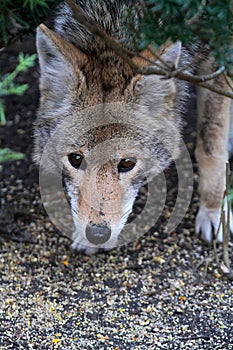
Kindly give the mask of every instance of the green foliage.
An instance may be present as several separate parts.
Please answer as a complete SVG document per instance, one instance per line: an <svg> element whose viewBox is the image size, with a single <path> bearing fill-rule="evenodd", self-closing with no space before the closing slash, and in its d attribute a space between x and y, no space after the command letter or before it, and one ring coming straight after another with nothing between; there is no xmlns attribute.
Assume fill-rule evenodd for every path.
<svg viewBox="0 0 233 350"><path fill-rule="evenodd" d="M232 66L233 56L232 38L233 30L233 4L232 0L137 0L124 0L132 5L129 14L129 18L131 18L130 29L132 40L137 47L141 49L145 48L149 43L158 46L164 43L168 39L174 41L181 40L185 45L199 41L209 44L210 48L218 63L230 71ZM0 47L6 45L20 35L33 32L36 26L51 14L60 0L0 0Z"/></svg>
<svg viewBox="0 0 233 350"><path fill-rule="evenodd" d="M233 62L233 9L232 0L142 0L140 1L132 1L133 5L129 13L129 17L131 20L131 33L134 43L138 48L142 49L152 43L156 48L170 38L173 42L180 40L185 45L189 45L197 42L206 43L210 46L212 53L219 64L225 66L230 72ZM137 17L137 24L135 27L135 17Z"/></svg>
<svg viewBox="0 0 233 350"><path fill-rule="evenodd" d="M27 89L28 88L28 84L16 85L14 81L17 75L21 72L26 70L34 65L34 63L36 56L35 54L30 56L19 53L18 60L19 58L19 63L17 66L14 70L14 71L0 78L0 125L5 125L6 123L5 115L4 110L4 105L2 97L12 94L20 95L24 93Z"/></svg>
<svg viewBox="0 0 233 350"><path fill-rule="evenodd" d="M26 33L31 33L39 23L40 24L53 10L53 5L58 4L59 0L0 0L0 34L1 32L0 41L0 47L9 44L11 40Z"/></svg>
<svg viewBox="0 0 233 350"><path fill-rule="evenodd" d="M0 163L6 162L7 161L16 160L20 160L25 158L25 156L24 154L12 151L8 148L3 148L5 149L0 149Z"/></svg>
<svg viewBox="0 0 233 350"><path fill-rule="evenodd" d="M1 78L0 83L0 125L5 125L6 121L4 109L4 105L2 97L12 94L20 95L24 93L28 87L28 84L16 85L14 81L18 74L23 71L26 71L28 68L33 66L36 56L35 54L30 56L19 53L19 63L12 73L7 74ZM0 163L12 160L19 160L25 158L24 154L12 151L8 148L0 149Z"/></svg>

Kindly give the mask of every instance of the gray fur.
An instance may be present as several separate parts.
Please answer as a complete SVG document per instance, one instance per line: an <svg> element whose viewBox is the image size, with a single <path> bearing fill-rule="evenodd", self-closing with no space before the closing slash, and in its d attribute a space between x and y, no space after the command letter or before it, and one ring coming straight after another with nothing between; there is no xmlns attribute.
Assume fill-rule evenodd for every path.
<svg viewBox="0 0 233 350"><path fill-rule="evenodd" d="M127 34L125 27L126 13L128 1L120 0L110 0L106 1L90 0L77 0L76 2L90 18L97 22L108 34L116 37L122 40ZM76 21L70 8L65 2L64 4L60 5L58 13L55 22L55 31L67 40L71 42L85 53L91 54L95 54L106 49L106 45L102 41L95 37L85 28Z"/></svg>
<svg viewBox="0 0 233 350"><path fill-rule="evenodd" d="M111 178L115 173L120 159L126 155L136 156L137 163L133 174L119 174L118 184L112 185L124 189L117 210L123 211L117 223L112 222L107 202L95 203L113 231L113 239L102 247L112 248L131 211L134 200L145 176L150 179L167 167L179 154L180 130L180 118L184 103L188 96L186 83L178 83L173 79L163 79L156 75L140 77L133 74L127 64L75 21L67 4L62 4L55 22L55 29L67 42L63 42L46 29L39 28L37 32L37 46L41 71L41 78L40 82L41 98L35 129L35 145L34 160L44 169L55 173L65 168L65 180L72 208L77 232L73 234L74 247L78 248L87 245L84 230L91 218L83 217L82 211L77 204L81 184L85 180L86 172L82 170L74 171L67 160L70 153L75 152L83 147L87 170L91 173L96 166L100 168L105 160L111 159L108 170L98 179L104 183L99 191L104 193L107 182L111 189ZM89 1L78 1L83 9L111 35L116 36L118 40L126 40L124 26L126 6L126 1ZM181 44L177 43L166 48L163 56L164 60L177 66L189 57L186 51L181 49ZM96 138L97 128L108 125L99 135L99 142ZM113 188L112 195L118 199L119 195ZM101 142L107 142L106 147L101 149ZM100 152L95 150L100 144ZM77 49L73 47L67 43L72 43ZM63 48L67 45L67 53ZM85 251L91 252L86 246ZM100 222L93 222L98 226ZM96 251L92 246L91 251Z"/></svg>
<svg viewBox="0 0 233 350"><path fill-rule="evenodd" d="M37 163L48 170L65 169L68 189L76 230L73 235L73 247L78 248L83 247L89 253L97 251L95 247L88 248L85 236L85 227L92 221L93 226L100 226L100 219L107 223L114 234L111 242L104 244L103 249L113 248L116 244L117 238L129 215L139 188L143 179L142 168L148 180L160 172L179 156L181 118L185 103L189 97L189 88L187 83L174 79L164 79L157 75L143 76L134 75L129 66L110 49L75 20L68 5L61 4L55 22L55 31L59 36L44 27L37 28L37 47L41 71L40 88L41 93L40 106L35 127L35 147L34 158ZM225 157L214 156L212 164L202 152L207 146L213 148L208 127L206 139L199 140L198 158L203 170L202 181L206 200L202 202L196 226L197 231L208 231L201 236L207 241L211 240L213 227L218 225L220 208L217 203L222 196L225 177L219 174L220 163L224 165ZM125 14L130 2L121 0L88 1L81 0L77 2L88 15L104 28L107 33L128 46ZM228 113L228 103L221 97L215 98L216 111L220 105L220 115L212 110L212 93L200 92L200 113L212 126L212 112L216 119ZM162 59L179 67L190 62L192 55L178 42L167 47L164 51ZM132 172L122 174L117 172L119 161L125 157L136 156L137 162ZM85 171L72 168L69 162L69 154L81 151L86 162ZM109 212L107 196L115 196L119 202L116 211L121 213L116 223ZM78 207L82 185L87 196L97 208L96 213L92 207L87 209L84 203ZM219 148L214 144L215 151L221 151L226 144L220 131L216 130ZM92 180L94 169L102 169L98 178L98 192L93 186ZM209 165L217 163L212 170L211 183L209 177ZM97 192L102 199L98 201L92 198ZM233 121L229 141L233 143ZM220 185L216 194L216 178ZM96 129L103 127L103 135ZM106 147L100 147L107 140ZM103 167L104 161L111 160Z"/></svg>

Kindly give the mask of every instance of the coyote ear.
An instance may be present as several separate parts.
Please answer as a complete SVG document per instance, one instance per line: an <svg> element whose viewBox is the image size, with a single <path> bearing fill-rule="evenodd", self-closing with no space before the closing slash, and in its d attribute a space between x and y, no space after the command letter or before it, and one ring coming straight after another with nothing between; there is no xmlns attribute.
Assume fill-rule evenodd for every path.
<svg viewBox="0 0 233 350"><path fill-rule="evenodd" d="M180 41L175 42L177 43L171 44L166 44L169 46L166 46L161 56L161 57L166 63L170 64L174 67L177 68L178 66L181 54L182 45Z"/></svg>
<svg viewBox="0 0 233 350"><path fill-rule="evenodd" d="M158 110L160 114L162 112L165 106L173 108L175 102L177 86L174 81L174 79L161 79L161 75L151 74L152 75L138 76L134 77L131 83L136 94L136 98L140 105L149 107L151 111L152 110ZM165 47L162 47L160 52L158 53L164 62L173 66L176 68L179 62L181 53L181 44L182 43L178 42L174 44L166 43ZM135 62L141 66L145 65L145 60L143 60L143 56L147 59L154 60L154 55L149 51L145 50L139 59L136 57ZM163 64L158 60L156 63L159 65Z"/></svg>
<svg viewBox="0 0 233 350"><path fill-rule="evenodd" d="M58 102L65 97L70 90L80 84L81 80L84 79L80 69L87 60L87 56L56 33L46 27L45 25L41 24L37 29L37 37L36 42L41 74L40 86L43 99L50 99L50 95L54 95L51 99L52 101L55 97Z"/></svg>

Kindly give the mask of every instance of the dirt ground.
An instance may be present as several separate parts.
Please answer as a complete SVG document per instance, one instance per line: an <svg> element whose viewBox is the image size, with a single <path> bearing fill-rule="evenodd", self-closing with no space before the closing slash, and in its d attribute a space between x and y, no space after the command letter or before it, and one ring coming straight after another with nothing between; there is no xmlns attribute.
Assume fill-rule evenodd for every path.
<svg viewBox="0 0 233 350"><path fill-rule="evenodd" d="M20 83L28 82L30 87L23 97L10 96L6 100L7 125L0 128L0 148L7 147L26 154L26 160L2 163L0 173L1 207L0 222L0 349L46 349L117 350L180 349L193 350L212 349L233 350L233 283L219 274L212 248L206 247L194 234L193 225L198 203L196 165L193 155L195 136L195 105L191 102L185 120L185 140L193 159L195 187L191 206L184 219L175 231L170 234L166 233L164 221L174 201L176 191L175 170L171 168L167 173L168 185L168 198L164 212L158 223L145 235L131 243L110 252L100 253L94 256L87 256L71 251L69 239L62 236L52 224L46 214L41 203L38 181L38 170L34 165L31 158L33 146L32 131L38 104L38 66L17 78ZM33 39L26 39L23 44L18 44L0 53L0 72L4 73L12 71L16 65L18 50L30 53L35 51ZM217 250L221 260L221 246ZM233 248L232 242L230 248L232 254Z"/></svg>

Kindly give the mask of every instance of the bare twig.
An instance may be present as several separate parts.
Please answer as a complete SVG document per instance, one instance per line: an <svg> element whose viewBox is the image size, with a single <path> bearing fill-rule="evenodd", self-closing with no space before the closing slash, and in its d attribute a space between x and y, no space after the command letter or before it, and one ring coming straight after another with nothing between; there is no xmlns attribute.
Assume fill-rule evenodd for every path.
<svg viewBox="0 0 233 350"><path fill-rule="evenodd" d="M162 71L165 76L167 74L167 70L162 67L162 66L158 64L158 62L153 59L146 57L140 53L135 53L135 55L134 57L140 58L149 64L154 67L157 67L162 74ZM156 59L162 63L162 65L167 66L167 68L171 69L171 67L163 60L161 56L157 55L155 55L148 47L148 50L154 57ZM139 66L138 69L140 70Z"/></svg>
<svg viewBox="0 0 233 350"><path fill-rule="evenodd" d="M170 71L171 71L172 67L172 66L165 61L160 55L156 53L156 49L155 51L151 45L148 48L149 52L161 63L164 67Z"/></svg>
<svg viewBox="0 0 233 350"><path fill-rule="evenodd" d="M190 74L190 76L192 80L193 83L203 83L207 81L212 80L219 76L220 75L225 71L225 67L221 67L216 71L207 75L196 76L192 74ZM178 70L176 70L171 73L171 77L182 76L181 71L179 68ZM185 73L184 79L186 76L187 78L188 73Z"/></svg>
<svg viewBox="0 0 233 350"><path fill-rule="evenodd" d="M105 43L115 52L126 62L128 63L134 73L138 73L138 67L131 58L133 55L130 51L124 48L119 42L115 40L103 30L103 28L99 25L86 14L79 5L75 4L76 3L72 0L66 0L66 1L72 10L73 13L78 22L85 27L94 35L98 36Z"/></svg>
<svg viewBox="0 0 233 350"><path fill-rule="evenodd" d="M208 80L212 79L222 74L222 69L219 69L219 70L209 75L205 76L196 76L192 74L185 72L180 71L180 72L175 75L175 78L192 83L193 84L197 85L212 91L219 94L233 99L233 92L231 91L227 91L223 90L212 84L205 82ZM165 74L154 67L152 66L146 66L148 67L143 67L139 70L140 74L144 75L157 74L165 76L169 78L173 74L171 72L169 77L169 74L167 73ZM212 78L211 77L212 74Z"/></svg>
<svg viewBox="0 0 233 350"><path fill-rule="evenodd" d="M233 92L229 91L222 90L222 89L212 85L213 84L205 83L197 83L196 85L200 86L209 90L216 93L226 97L228 97L232 99L233 99Z"/></svg>
<svg viewBox="0 0 233 350"><path fill-rule="evenodd" d="M189 63L180 67L176 69L177 74L183 71L188 71L190 68L195 67L196 62L200 59L200 55L203 48L200 49L202 50L198 50L192 59Z"/></svg>
<svg viewBox="0 0 233 350"><path fill-rule="evenodd" d="M233 91L233 84L232 79L230 79L227 75L225 71L224 73L224 77L227 84L232 91Z"/></svg>
<svg viewBox="0 0 233 350"><path fill-rule="evenodd" d="M222 201L221 211L221 215L219 225L215 236L213 240L213 246L215 259L217 264L218 270L221 274L223 273L222 271L220 262L217 251L217 239L219 235L222 224L224 219L223 216L225 215L224 210L224 204Z"/></svg>
<svg viewBox="0 0 233 350"><path fill-rule="evenodd" d="M229 162L226 162L226 188L224 192L221 210L221 216L216 236L213 242L214 254L217 265L219 271L222 275L227 277L229 280L233 280L233 271L230 266L229 249L230 227L230 219L231 203L229 199L229 191L231 183L231 179L229 179ZM221 227L223 231L223 261L220 262L220 260L217 253L217 248L216 243ZM223 207L226 207L227 213L225 212L225 208ZM224 205L227 203L227 206Z"/></svg>
<svg viewBox="0 0 233 350"><path fill-rule="evenodd" d="M210 90L214 92L233 99L233 91L227 91L223 90L212 84L206 82L215 78L224 72L224 67L220 67L217 71L207 75L198 76L185 72L181 69L175 70L175 67L170 67L170 71L168 71L159 66L154 63L148 66L140 67L137 65L133 59L135 53L122 46L119 42L114 39L104 31L104 29L93 20L83 11L81 7L76 4L73 0L66 0L66 1L72 10L75 17L78 22L85 27L94 35L98 36L107 46L127 63L131 68L134 74L150 75L152 74L164 76L167 78L174 77L180 80L186 81ZM145 61L149 60L141 56ZM169 66L166 64L166 68Z"/></svg>
<svg viewBox="0 0 233 350"><path fill-rule="evenodd" d="M228 269L230 269L230 264L229 253L228 248L229 248L230 228L230 212L231 208L230 207L229 192L229 186L230 188L229 179L229 162L226 162L226 185L225 196L224 200L227 202L226 209L227 210L226 221L224 226L223 237L223 258L224 262ZM224 214L224 218L225 220L225 216Z"/></svg>

